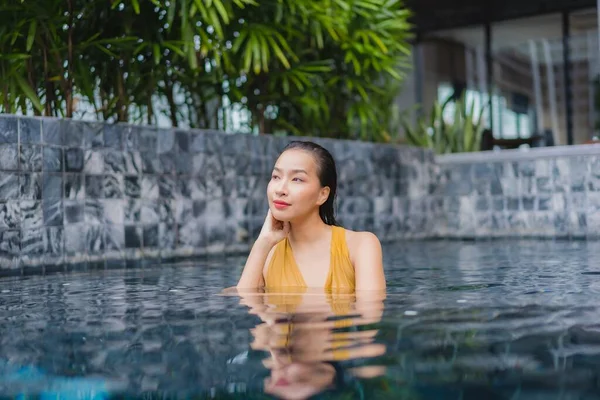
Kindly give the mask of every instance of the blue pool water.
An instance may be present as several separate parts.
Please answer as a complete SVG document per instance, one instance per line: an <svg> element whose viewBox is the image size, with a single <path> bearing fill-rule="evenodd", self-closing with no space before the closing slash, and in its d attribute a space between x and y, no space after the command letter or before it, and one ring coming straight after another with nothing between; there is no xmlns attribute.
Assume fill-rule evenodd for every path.
<svg viewBox="0 0 600 400"><path fill-rule="evenodd" d="M251 294L220 296L221 289L235 284L245 259L233 258L157 266L143 269L94 271L0 279L0 397L5 398L184 398L232 398L451 399L600 399L600 242L513 241L466 242L432 241L385 245L384 252L389 287L386 299L366 294L328 297L311 291L301 294Z"/></svg>

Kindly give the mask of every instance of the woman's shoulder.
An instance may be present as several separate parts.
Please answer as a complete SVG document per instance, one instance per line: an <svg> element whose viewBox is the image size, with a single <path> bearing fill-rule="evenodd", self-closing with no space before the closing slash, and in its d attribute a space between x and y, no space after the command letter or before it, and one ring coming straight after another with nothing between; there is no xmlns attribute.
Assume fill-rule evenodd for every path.
<svg viewBox="0 0 600 400"><path fill-rule="evenodd" d="M367 231L356 231L344 228L343 228L345 232L346 242L349 249L352 253L352 249L358 249L359 247L370 246L380 246L380 242L378 238L374 233Z"/></svg>

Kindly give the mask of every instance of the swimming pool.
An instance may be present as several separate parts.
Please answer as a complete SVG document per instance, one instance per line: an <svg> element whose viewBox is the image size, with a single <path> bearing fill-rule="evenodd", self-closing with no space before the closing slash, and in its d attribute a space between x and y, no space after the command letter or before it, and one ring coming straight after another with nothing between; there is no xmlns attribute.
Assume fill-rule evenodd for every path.
<svg viewBox="0 0 600 400"><path fill-rule="evenodd" d="M0 397L7 398L22 394L37 396L61 394L65 398L304 398L320 392L333 398L460 399L600 398L600 324L600 263L600 243L581 241L497 241L471 242L447 241L413 241L384 245L388 291L387 298L324 296L309 292L301 296L281 295L218 296L221 289L236 283L245 258L236 257L126 270L98 270L41 276L0 278Z"/></svg>

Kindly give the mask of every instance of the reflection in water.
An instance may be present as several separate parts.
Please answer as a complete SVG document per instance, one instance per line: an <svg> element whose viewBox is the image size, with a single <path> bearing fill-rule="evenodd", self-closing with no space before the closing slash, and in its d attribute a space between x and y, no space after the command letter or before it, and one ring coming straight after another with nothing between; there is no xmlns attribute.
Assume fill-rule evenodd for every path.
<svg viewBox="0 0 600 400"><path fill-rule="evenodd" d="M266 291L243 291L233 290L227 293L240 295L240 304L249 307L249 313L257 315L261 321L251 332L253 337L251 349L266 352L267 356L262 362L269 371L269 375L264 381L264 392L283 399L304 399L326 390L342 388L350 376L367 378L385 374L385 367L380 365L358 365L346 369L347 363L368 364L368 360L386 353L385 345L376 342L377 330L368 325L380 322L384 307L385 292L341 293L325 293L321 290L315 291L290 288L270 289Z"/></svg>

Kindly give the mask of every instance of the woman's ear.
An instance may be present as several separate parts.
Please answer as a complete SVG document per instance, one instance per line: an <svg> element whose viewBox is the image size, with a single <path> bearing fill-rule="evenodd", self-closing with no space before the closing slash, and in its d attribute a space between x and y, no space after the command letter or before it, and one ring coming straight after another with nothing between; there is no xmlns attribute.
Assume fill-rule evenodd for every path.
<svg viewBox="0 0 600 400"><path fill-rule="evenodd" d="M322 188L321 188L318 199L317 204L320 206L326 202L329 196L330 192L330 188L327 186Z"/></svg>

